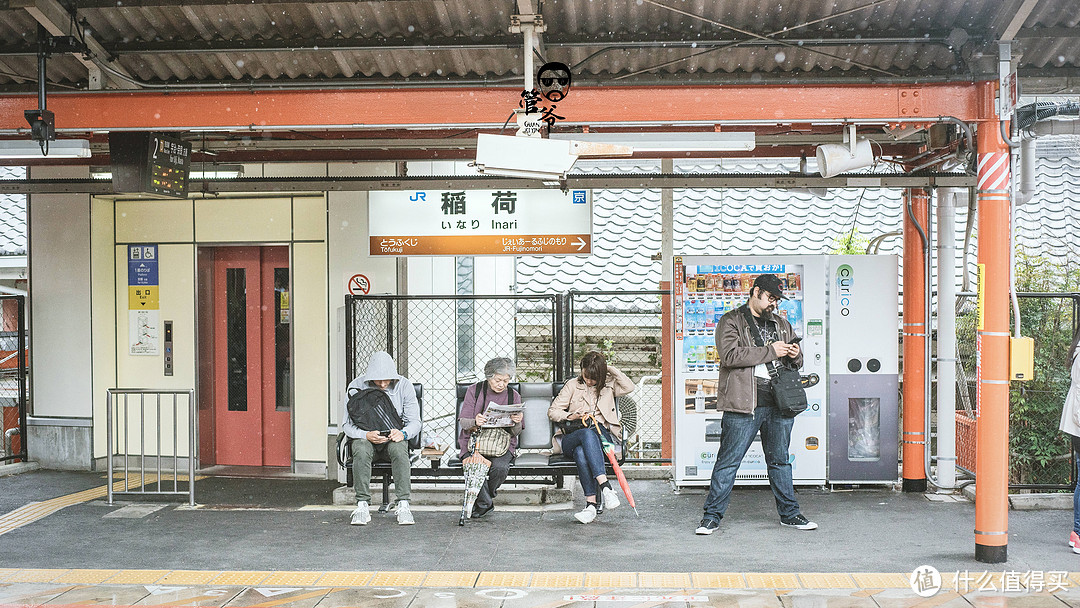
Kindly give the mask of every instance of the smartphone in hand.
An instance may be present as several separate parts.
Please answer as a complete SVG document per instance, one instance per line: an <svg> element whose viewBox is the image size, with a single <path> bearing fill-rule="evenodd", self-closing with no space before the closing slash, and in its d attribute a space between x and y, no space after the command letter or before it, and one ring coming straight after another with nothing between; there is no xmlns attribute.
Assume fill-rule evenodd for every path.
<svg viewBox="0 0 1080 608"><path fill-rule="evenodd" d="M389 437L392 431L388 430L382 430L384 431L379 431L379 435L380 435L384 437Z"/></svg>
<svg viewBox="0 0 1080 608"><path fill-rule="evenodd" d="M797 344L802 341L802 337L800 336L795 336L787 343L793 345Z"/></svg>

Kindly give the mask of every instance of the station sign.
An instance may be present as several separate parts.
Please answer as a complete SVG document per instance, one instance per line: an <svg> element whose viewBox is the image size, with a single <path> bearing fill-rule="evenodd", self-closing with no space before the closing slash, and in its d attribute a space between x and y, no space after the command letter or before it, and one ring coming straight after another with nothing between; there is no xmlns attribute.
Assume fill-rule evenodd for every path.
<svg viewBox="0 0 1080 608"><path fill-rule="evenodd" d="M450 190L374 191L369 193L369 256L571 255L590 255L592 240L592 203L590 190L522 189L507 188L499 190Z"/></svg>

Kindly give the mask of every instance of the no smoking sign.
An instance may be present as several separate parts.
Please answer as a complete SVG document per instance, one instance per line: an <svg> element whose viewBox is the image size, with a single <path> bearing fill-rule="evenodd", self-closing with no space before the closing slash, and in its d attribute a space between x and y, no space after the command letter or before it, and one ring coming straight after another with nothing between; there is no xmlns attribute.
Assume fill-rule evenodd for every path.
<svg viewBox="0 0 1080 608"><path fill-rule="evenodd" d="M348 290L351 295L366 295L370 292L371 286L370 280L364 274L355 274L348 280Z"/></svg>

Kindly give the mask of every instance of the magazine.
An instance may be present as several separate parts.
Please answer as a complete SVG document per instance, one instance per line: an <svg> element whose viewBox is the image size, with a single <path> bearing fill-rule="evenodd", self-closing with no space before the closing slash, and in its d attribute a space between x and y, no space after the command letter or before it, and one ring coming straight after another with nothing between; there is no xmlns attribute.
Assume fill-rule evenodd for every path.
<svg viewBox="0 0 1080 608"><path fill-rule="evenodd" d="M524 406L520 404L501 405L493 402L489 402L484 414L487 421L482 428L494 428L511 427L515 424L511 419L511 414L523 412Z"/></svg>

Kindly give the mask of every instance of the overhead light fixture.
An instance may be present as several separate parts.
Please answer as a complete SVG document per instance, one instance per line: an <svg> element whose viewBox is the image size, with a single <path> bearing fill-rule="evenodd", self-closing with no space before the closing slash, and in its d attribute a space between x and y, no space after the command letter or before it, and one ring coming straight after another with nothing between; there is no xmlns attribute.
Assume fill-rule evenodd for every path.
<svg viewBox="0 0 1080 608"><path fill-rule="evenodd" d="M594 143L605 143L632 147L635 154L645 152L725 152L754 150L756 146L756 137L754 132L654 132L652 133L559 133L550 135L550 139L571 140Z"/></svg>
<svg viewBox="0 0 1080 608"><path fill-rule="evenodd" d="M634 150L625 146L577 141L546 139L536 137L478 134L475 166L480 173L492 175L536 179L548 182L565 179L567 173L579 157L630 156Z"/></svg>
<svg viewBox="0 0 1080 608"><path fill-rule="evenodd" d="M829 178L844 172L871 166L874 162L874 157L869 139L857 139L855 125L847 125L845 129L844 144L822 144L817 147L816 154L818 169L822 177Z"/></svg>
<svg viewBox="0 0 1080 608"><path fill-rule="evenodd" d="M80 140L66 139L49 141L46 146L48 154L44 153L40 143L32 140L0 140L0 159L50 159L73 158L89 158L91 154L89 140Z"/></svg>
<svg viewBox="0 0 1080 608"><path fill-rule="evenodd" d="M215 179L231 179L243 176L243 165L237 164L227 164L209 165L203 167L190 169L188 180ZM113 175L110 167L100 166L92 166L90 169L90 175L91 179L111 180Z"/></svg>

